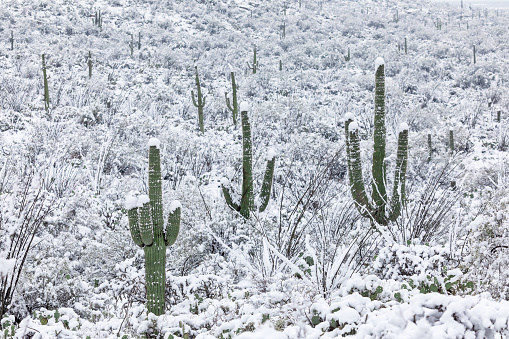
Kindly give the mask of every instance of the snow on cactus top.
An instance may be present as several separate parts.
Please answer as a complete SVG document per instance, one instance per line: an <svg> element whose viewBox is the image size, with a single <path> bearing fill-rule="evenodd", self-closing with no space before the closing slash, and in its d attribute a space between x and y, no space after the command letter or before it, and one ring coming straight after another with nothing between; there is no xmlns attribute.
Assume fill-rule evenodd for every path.
<svg viewBox="0 0 509 339"><path fill-rule="evenodd" d="M351 122L348 128L350 132L351 131L352 132L357 131L357 130L359 127L356 121L352 121L354 122Z"/></svg>
<svg viewBox="0 0 509 339"><path fill-rule="evenodd" d="M277 151L273 148L269 148L269 149L266 155L266 160L271 160L275 157L277 156Z"/></svg>
<svg viewBox="0 0 509 339"><path fill-rule="evenodd" d="M140 207L145 204L149 202L150 202L149 196L147 195L140 195L138 198L138 206Z"/></svg>
<svg viewBox="0 0 509 339"><path fill-rule="evenodd" d="M250 108L248 103L246 101L242 101L244 102L241 102L240 106L240 110L241 112L245 111L249 111L249 107Z"/></svg>
<svg viewBox="0 0 509 339"><path fill-rule="evenodd" d="M126 197L125 204L125 208L128 210L130 210L134 208L138 207L138 199L137 197L133 195L130 195Z"/></svg>
<svg viewBox="0 0 509 339"><path fill-rule="evenodd" d="M353 113L349 112L347 113L346 113L344 117L345 121L352 120L356 119L355 118Z"/></svg>
<svg viewBox="0 0 509 339"><path fill-rule="evenodd" d="M148 144L149 147L154 146L158 149L160 148L160 140L156 138L150 138Z"/></svg>
<svg viewBox="0 0 509 339"><path fill-rule="evenodd" d="M404 131L408 131L409 129L409 127L407 123L405 122L401 123L400 123L398 130L398 133L400 133Z"/></svg>
<svg viewBox="0 0 509 339"><path fill-rule="evenodd" d="M380 57L378 57L375 61L375 73L378 70L379 66L384 65L385 63L384 59Z"/></svg>
<svg viewBox="0 0 509 339"><path fill-rule="evenodd" d="M174 200L170 203L169 207L169 211L170 215L172 213L179 208L182 209L182 205L179 200Z"/></svg>

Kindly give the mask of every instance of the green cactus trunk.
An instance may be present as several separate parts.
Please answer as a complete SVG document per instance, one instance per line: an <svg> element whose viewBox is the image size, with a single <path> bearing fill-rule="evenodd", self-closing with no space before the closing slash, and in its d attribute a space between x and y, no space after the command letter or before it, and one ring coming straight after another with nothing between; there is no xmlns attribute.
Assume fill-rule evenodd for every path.
<svg viewBox="0 0 509 339"><path fill-rule="evenodd" d="M252 151L251 132L251 128L248 117L248 111L242 111L241 114L242 131L243 141L243 175L242 190L240 214L249 220L250 211L254 209L253 184L252 171Z"/></svg>
<svg viewBox="0 0 509 339"><path fill-rule="evenodd" d="M89 78L93 77L92 76L92 62L91 53L89 50L88 58L88 62L87 60L89 71Z"/></svg>
<svg viewBox="0 0 509 339"><path fill-rule="evenodd" d="M45 108L46 112L48 112L50 104L49 91L47 77L46 69L45 56L46 55L42 54L42 62L43 78L44 92L44 96Z"/></svg>
<svg viewBox="0 0 509 339"><path fill-rule="evenodd" d="M196 108L197 106L198 112L199 128L202 133L204 132L203 113L203 108L205 104L205 96L202 95L197 66L195 66L195 81L197 89L197 97L195 100L195 95L193 90L191 90L191 93L193 104Z"/></svg>
<svg viewBox="0 0 509 339"><path fill-rule="evenodd" d="M163 214L161 170L160 165L160 151L157 146L151 145L149 149L149 171L148 180L149 196L140 197L137 201L135 206L128 206L128 212L129 226L133 241L138 245L144 248L145 256L145 269L147 302L146 306L148 311L159 316L165 312L165 291L166 275L165 271L166 261L166 246L172 245L175 241L179 232L181 211L180 204L172 204L165 233Z"/></svg>
<svg viewBox="0 0 509 339"><path fill-rule="evenodd" d="M375 220L382 225L385 217L385 208L387 200L387 195L385 186L386 180L386 176L384 163L386 154L385 149L386 130L385 127L385 80L384 65L380 65L377 69L375 75L375 106L374 129L374 146L372 172L373 181L372 184L372 198L375 210L373 211Z"/></svg>
<svg viewBox="0 0 509 339"><path fill-rule="evenodd" d="M231 72L231 76L232 90L233 94L232 95L232 103L228 97L227 92L225 92L225 101L226 99L227 108L232 112L232 116L235 127L236 125L237 127L238 111L237 89L235 79L234 72Z"/></svg>

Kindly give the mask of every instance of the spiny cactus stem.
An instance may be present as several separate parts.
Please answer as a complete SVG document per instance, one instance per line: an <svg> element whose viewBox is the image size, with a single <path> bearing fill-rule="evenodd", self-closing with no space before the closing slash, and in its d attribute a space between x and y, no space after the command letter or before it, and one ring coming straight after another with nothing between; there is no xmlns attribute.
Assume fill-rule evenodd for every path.
<svg viewBox="0 0 509 339"><path fill-rule="evenodd" d="M231 72L232 93L232 103L228 97L227 92L225 92L225 96L227 107L232 113L233 121L235 126L237 126L238 111L237 90L235 80L234 72Z"/></svg>
<svg viewBox="0 0 509 339"><path fill-rule="evenodd" d="M377 211L373 214L377 215L385 213L385 208L387 197L385 186L386 179L384 167L384 161L386 153L385 148L386 131L385 128L385 83L384 64L378 66L375 75L375 107L374 130L374 147L372 173L373 180L372 189L372 198L374 206Z"/></svg>
<svg viewBox="0 0 509 339"><path fill-rule="evenodd" d="M252 168L252 151L251 132L251 128L248 117L248 111L241 111L241 116L243 140L243 181L242 186L241 207L240 211L241 215L248 219L249 219L250 212L254 207L253 187Z"/></svg>

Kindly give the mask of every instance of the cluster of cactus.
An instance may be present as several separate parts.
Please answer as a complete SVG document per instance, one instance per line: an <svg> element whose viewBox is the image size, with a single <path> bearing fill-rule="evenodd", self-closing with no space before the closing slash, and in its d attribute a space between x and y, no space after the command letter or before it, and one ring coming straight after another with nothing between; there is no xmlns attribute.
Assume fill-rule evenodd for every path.
<svg viewBox="0 0 509 339"><path fill-rule="evenodd" d="M93 21L94 25L98 26L102 31L102 17L101 12L100 10L95 12L95 16L93 17Z"/></svg>
<svg viewBox="0 0 509 339"><path fill-rule="evenodd" d="M44 99L45 109L47 113L48 111L50 106L50 102L48 85L47 76L45 59L45 55L43 53L42 56L42 65L43 75L44 95Z"/></svg>
<svg viewBox="0 0 509 339"><path fill-rule="evenodd" d="M198 110L198 116L199 128L202 133L204 132L203 113L203 106L204 108L206 102L205 101L206 97L202 94L200 82L198 73L197 66L195 66L195 81L197 89L197 95L195 100L195 97L194 90L191 90L191 95L193 104Z"/></svg>
<svg viewBox="0 0 509 339"><path fill-rule="evenodd" d="M162 190L160 157L159 140L154 138L149 140L148 195L130 196L126 199L126 205L131 235L135 244L143 248L145 253L145 268L147 303L146 307L148 311L157 315L163 314L165 310L165 296L166 274L165 268L166 260L166 247L171 245L175 242L179 232L180 226L181 205L177 200L170 203L168 221L164 227L162 196Z"/></svg>
<svg viewBox="0 0 509 339"><path fill-rule="evenodd" d="M392 197L389 208L387 208L388 197L386 192L385 149L386 140L385 115L385 84L384 61L379 57L376 61L375 82L375 106L374 129L374 147L372 169L372 201L370 202L365 189L362 172L362 165L360 155L360 140L357 123L353 119L353 115L348 113L345 119L345 126L348 173L352 196L361 215L370 219L374 225L387 225L390 221L394 221L400 216L402 207L405 203L405 184L408 153L408 125L404 123L400 125L398 139L397 155Z"/></svg>
<svg viewBox="0 0 509 339"><path fill-rule="evenodd" d="M229 74L231 75L232 91L232 99L231 103L227 93L226 91L225 94L225 98L227 107L232 113L233 121L235 126L237 126L238 110L237 89L236 83L235 80L234 72L233 71Z"/></svg>
<svg viewBox="0 0 509 339"><path fill-rule="evenodd" d="M248 62L247 64L249 69L251 69L253 74L256 74L256 72L258 68L258 63L256 53L256 45L253 50L253 60L251 64Z"/></svg>
<svg viewBox="0 0 509 339"><path fill-rule="evenodd" d="M227 205L234 210L238 212L246 219L250 219L250 213L255 210L253 187L252 160L252 152L251 129L248 117L248 111L249 107L246 102L242 102L240 106L242 130L243 142L243 167L242 190L239 201L233 198L231 192L230 183L226 180L222 182L222 189ZM275 154L269 154L260 194L260 203L258 210L262 213L267 206L270 198L275 162Z"/></svg>

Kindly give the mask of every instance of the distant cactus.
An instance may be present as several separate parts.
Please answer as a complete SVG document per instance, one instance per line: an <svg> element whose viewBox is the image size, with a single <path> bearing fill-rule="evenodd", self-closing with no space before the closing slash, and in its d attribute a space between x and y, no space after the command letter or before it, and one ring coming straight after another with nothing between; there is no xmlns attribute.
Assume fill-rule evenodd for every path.
<svg viewBox="0 0 509 339"><path fill-rule="evenodd" d="M405 54L408 54L407 41L407 36L406 38L405 36L404 41Z"/></svg>
<svg viewBox="0 0 509 339"><path fill-rule="evenodd" d="M141 48L141 32L139 32L138 39L138 50L142 49Z"/></svg>
<svg viewBox="0 0 509 339"><path fill-rule="evenodd" d="M454 133L453 129L450 129L449 132L449 151L451 155L454 153L455 146L454 143Z"/></svg>
<svg viewBox="0 0 509 339"><path fill-rule="evenodd" d="M349 62L351 60L350 51L350 47L348 47L348 50L347 55L344 56L346 62Z"/></svg>
<svg viewBox="0 0 509 339"><path fill-rule="evenodd" d="M11 51L13 51L14 47L14 41L13 32L11 29L11 36L10 40L11 46Z"/></svg>
<svg viewBox="0 0 509 339"><path fill-rule="evenodd" d="M89 71L89 78L93 77L92 76L92 62L91 53L89 50L88 58L87 62Z"/></svg>
<svg viewBox="0 0 509 339"><path fill-rule="evenodd" d="M48 112L50 104L49 91L47 77L46 69L45 56L46 55L42 54L42 64L43 76L44 94L44 98L45 108L46 112Z"/></svg>
<svg viewBox="0 0 509 339"><path fill-rule="evenodd" d="M476 47L477 46L473 45L473 63L476 64Z"/></svg>
<svg viewBox="0 0 509 339"><path fill-rule="evenodd" d="M250 69L251 69L253 74L256 74L256 72L258 68L258 63L256 53L256 47L255 45L253 52L253 60L252 64L248 63L249 70Z"/></svg>
<svg viewBox="0 0 509 339"><path fill-rule="evenodd" d="M405 203L405 179L407 166L408 132L408 125L402 123L399 129L396 165L394 177L392 198L388 210L386 206L388 201L386 190L385 140L386 136L385 119L385 79L383 59L379 58L376 61L375 84L375 106L374 129L374 147L372 169L372 202L369 201L364 185L360 155L360 140L357 123L353 119L353 115L349 114L345 117L345 126L347 157L347 163L352 196L361 215L369 219L376 225L387 225L390 221L394 221L400 216L402 207Z"/></svg>
<svg viewBox="0 0 509 339"><path fill-rule="evenodd" d="M430 162L432 158L432 152L433 154L432 145L432 141L431 134L429 134L427 135L428 151L428 157L427 161Z"/></svg>
<svg viewBox="0 0 509 339"><path fill-rule="evenodd" d="M191 93L193 104L196 108L197 106L198 112L199 128L202 133L204 132L203 113L203 108L205 105L206 101L206 96L202 95L201 87L198 73L197 66L195 66L195 81L197 89L197 96L195 100L195 97L194 90L191 90Z"/></svg>
<svg viewBox="0 0 509 339"><path fill-rule="evenodd" d="M134 47L134 38L132 33L127 33L130 34L131 38L131 41L127 44L129 44L130 52L131 57L133 57Z"/></svg>
<svg viewBox="0 0 509 339"><path fill-rule="evenodd" d="M145 269L147 300L147 310L156 315L162 315L165 310L165 296L166 274L165 268L166 258L166 247L172 245L176 240L180 227L181 205L177 200L170 203L168 220L165 227L163 216L162 193L159 143L158 139L150 139L149 144L148 189L150 195L131 196L126 199L126 205L131 235L135 244L143 248L145 253Z"/></svg>
<svg viewBox="0 0 509 339"><path fill-rule="evenodd" d="M234 72L231 72L231 76L232 90L233 94L232 95L232 99L231 103L228 97L227 92L225 92L225 98L227 106L227 107L232 113L233 121L235 126L237 126L238 110L237 89L237 87L235 81Z"/></svg>
<svg viewBox="0 0 509 339"><path fill-rule="evenodd" d="M248 104L244 102L240 104L243 141L243 171L242 192L240 196L240 201L232 197L231 190L229 182L223 182L221 186L227 205L234 210L239 212L246 219L250 219L250 212L255 210L253 188L252 165L252 153L251 128L248 117ZM275 164L275 154L269 154L260 194L260 200L259 211L263 212L269 203Z"/></svg>

